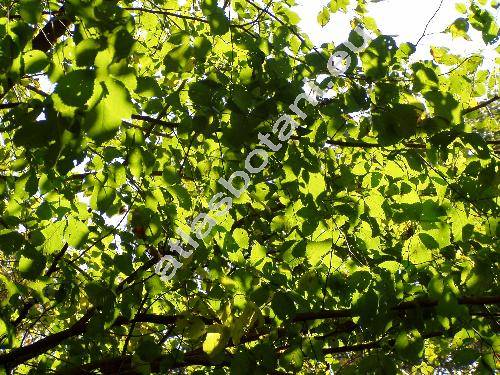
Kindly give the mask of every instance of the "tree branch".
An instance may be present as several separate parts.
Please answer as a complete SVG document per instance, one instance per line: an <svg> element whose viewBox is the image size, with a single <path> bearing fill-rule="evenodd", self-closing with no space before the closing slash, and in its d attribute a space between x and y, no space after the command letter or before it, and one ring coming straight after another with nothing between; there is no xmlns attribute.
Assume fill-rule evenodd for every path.
<svg viewBox="0 0 500 375"><path fill-rule="evenodd" d="M139 374L137 367L132 364L132 355L127 355L120 357L105 359L77 367L57 372L55 373L61 375L65 374L78 375L83 375L87 374L91 371L99 369L102 374L109 375L117 374L118 367L127 374ZM204 366L230 366L229 357L219 362L214 361L201 350L197 349L184 354L184 360L173 363L169 366L169 370L172 370L189 366L199 365ZM362 351L381 347L380 341L373 341L373 342L351 345L333 348L322 348L323 354L330 354ZM156 372L160 370L160 365L167 356L163 355L149 363L152 372ZM423 339L439 337L447 333L442 331L437 331L422 335ZM395 340L389 340L389 345L394 345Z"/></svg>
<svg viewBox="0 0 500 375"><path fill-rule="evenodd" d="M73 326L61 332L49 336L25 347L14 349L8 353L0 355L0 365L14 366L36 357L41 354L55 347L68 338L79 335L85 332L87 322L94 313L93 307ZM356 316L352 309L340 309L338 310L322 310L311 312L299 313L291 320L294 322L300 322L319 319L344 318ZM136 322L147 322L159 324L174 324L182 315L165 315L145 314L138 314L131 320L123 317L118 317L113 326L121 325L131 323L132 320ZM477 297L462 297L458 299L458 303L464 305L477 305L500 304L500 296L481 296ZM439 301L423 299L419 300L403 302L394 307L393 310L397 311L420 308L429 308L437 306ZM178 367L183 367L196 364L206 363L207 367L214 364L209 361L207 363L207 357L200 356L198 352L186 353L185 361L176 365ZM204 317L200 317L208 324L213 323L212 319ZM256 335L251 336L256 339ZM194 355L189 358L189 354Z"/></svg>
<svg viewBox="0 0 500 375"><path fill-rule="evenodd" d="M162 9L153 9L138 7L126 7L121 9L128 11L141 12L162 15L174 17L186 20L190 20L203 23L210 23L207 19L194 16L176 13L168 10ZM256 22L257 20L252 21L244 24L240 24L230 23L229 26L233 28L243 28Z"/></svg>
<svg viewBox="0 0 500 375"><path fill-rule="evenodd" d="M477 105L466 109L462 111L462 114L468 114L472 112L476 111L487 106L492 103L500 99L500 96L497 95Z"/></svg>
<svg viewBox="0 0 500 375"><path fill-rule="evenodd" d="M36 36L32 39L32 48L35 50L40 50L44 52L48 52L59 37L61 37L66 32L67 28L71 23L71 21L64 13L64 5L58 11L54 12L55 16L49 20ZM9 91L14 86L15 82L9 79L9 83L5 86L4 91L0 96L0 100L4 98Z"/></svg>
<svg viewBox="0 0 500 375"><path fill-rule="evenodd" d="M66 252L68 248L67 242L56 255L53 260L49 268L44 275L45 277L49 277L56 271L59 260L63 257ZM20 323L28 314L30 309L35 305L36 301L35 299L32 299L26 303L20 311L18 316L15 321L12 322L12 325L16 328Z"/></svg>
<svg viewBox="0 0 500 375"><path fill-rule="evenodd" d="M326 143L333 146L346 147L371 148L383 148L397 145L398 144L391 145L387 145L383 144L366 142L362 141L347 141L327 140ZM415 143L409 142L403 142L402 145L409 149L425 149L427 148L426 144ZM489 140L485 143L492 145L496 145L500 143L500 141L496 140ZM300 137L290 137L299 141Z"/></svg>
<svg viewBox="0 0 500 375"><path fill-rule="evenodd" d="M337 310L320 310L312 312L302 313L297 313L293 319L294 322L298 322L319 319L326 319L339 318L354 317L355 315L351 309L341 309ZM420 299L415 299L417 300L403 302L393 307L392 310L397 311L401 311L422 308L430 308L438 306L438 300ZM500 295L498 296L464 297L458 298L458 304L465 305L493 305L500 304Z"/></svg>
<svg viewBox="0 0 500 375"><path fill-rule="evenodd" d="M16 102L11 102L13 103L8 103L0 104L0 110L5 109L9 109L14 108L20 105L22 103Z"/></svg>
<svg viewBox="0 0 500 375"><path fill-rule="evenodd" d="M134 119L143 121L158 125L161 125L170 128L175 128L179 126L179 123L174 122L170 122L159 119L153 118L149 116L139 115L132 115L131 118Z"/></svg>
<svg viewBox="0 0 500 375"><path fill-rule="evenodd" d="M92 308L87 311L78 321L69 328L57 333L50 335L31 344L26 346L11 350L10 352L0 355L0 365L10 369L31 359L36 357L57 346L62 342L71 337L79 335L85 331L87 323L94 313L95 310Z"/></svg>
<svg viewBox="0 0 500 375"><path fill-rule="evenodd" d="M125 356L117 357L105 359L84 365L58 371L54 374L64 375L88 375L91 371L98 370L105 375L115 375L119 374L136 375L142 374L138 369L138 365L132 361L132 355L127 355ZM207 366L229 366L230 362L227 360L215 363L209 356L202 352L196 350L185 354L183 360L174 363L169 366L169 369L172 370L196 365ZM163 360L168 358L164 355L163 355L148 363L149 364L151 372L156 373L160 371L160 366Z"/></svg>
<svg viewBox="0 0 500 375"><path fill-rule="evenodd" d="M152 9L137 7L126 7L128 8L123 8L124 10L129 11L143 12L146 13L163 15L170 16L178 18L190 20L204 23L208 23L208 20L201 18L193 16L188 15L184 15L161 9L156 10Z"/></svg>
<svg viewBox="0 0 500 375"><path fill-rule="evenodd" d="M46 52L50 50L59 37L61 37L67 30L72 21L65 13L64 5L59 10L55 12L55 16L47 22L34 39L33 38L32 45L33 49L37 49Z"/></svg>
<svg viewBox="0 0 500 375"><path fill-rule="evenodd" d="M381 346L380 341L375 341L373 342L344 346L332 348L323 348L323 354L330 354L351 352L369 350L367 349L380 348ZM439 331L435 331L437 332L432 332L422 335L422 338L425 339L437 337L444 335L447 332ZM393 346L396 340L389 340L389 345Z"/></svg>

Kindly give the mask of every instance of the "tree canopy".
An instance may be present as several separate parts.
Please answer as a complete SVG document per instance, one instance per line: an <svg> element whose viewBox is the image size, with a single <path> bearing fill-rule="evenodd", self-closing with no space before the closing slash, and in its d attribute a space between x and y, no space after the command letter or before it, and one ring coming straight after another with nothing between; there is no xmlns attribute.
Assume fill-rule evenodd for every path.
<svg viewBox="0 0 500 375"><path fill-rule="evenodd" d="M485 65L480 53L460 57L439 44L431 48L432 60L414 58L419 41L399 42L381 33L367 9L367 0L330 0L318 15L317 22L325 26L338 11L350 14L352 31L344 44L315 46L297 26L301 17L292 9L296 0L139 0L2 0L0 12L0 372L20 374L230 374L301 374L494 373L499 357L499 154L499 47L494 64ZM168 240L184 241L178 232L192 233L190 223L228 189L218 182L245 168L246 155L262 146L262 134L271 134L267 142L279 143L274 123L286 113L298 124L289 140L268 151L267 166L220 212L169 281L164 281L154 268L163 256L174 255ZM457 6L458 17L443 32L458 41L476 33L489 46L497 44L499 31L494 16L498 1L466 0ZM346 56L345 73L333 76L327 67L334 53ZM368 45L355 52L349 47L363 44L357 29L371 36ZM300 114L289 108L303 92L311 96L299 102Z"/></svg>

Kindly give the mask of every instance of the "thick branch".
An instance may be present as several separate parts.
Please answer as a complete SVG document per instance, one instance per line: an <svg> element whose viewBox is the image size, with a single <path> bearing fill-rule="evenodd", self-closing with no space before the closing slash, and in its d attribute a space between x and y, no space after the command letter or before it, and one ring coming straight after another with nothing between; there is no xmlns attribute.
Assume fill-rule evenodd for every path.
<svg viewBox="0 0 500 375"><path fill-rule="evenodd" d="M22 103L16 102L11 102L13 103L8 103L0 104L0 110L3 109L9 109L14 108L20 105Z"/></svg>
<svg viewBox="0 0 500 375"><path fill-rule="evenodd" d="M145 271L147 270L156 264L159 260L159 259L152 258L145 263L134 271L118 285L116 289L116 293L121 293L124 289L125 285L126 285L135 279L140 273Z"/></svg>
<svg viewBox="0 0 500 375"><path fill-rule="evenodd" d="M494 102L500 99L500 96L497 95L477 105L464 110L462 112L464 115L475 111L485 107Z"/></svg>
<svg viewBox="0 0 500 375"><path fill-rule="evenodd" d="M92 307L87 312L79 321L69 328L55 334L50 335L30 345L14 349L7 353L0 355L0 366L10 367L14 367L38 356L57 346L65 340L71 337L77 336L85 332L87 324L96 310ZM150 321L155 323L166 322L175 322L178 317L169 317L165 316L161 317L149 314L137 314L139 315L136 321ZM151 267L154 263L153 260L145 264L124 280L120 284L117 288L116 293L120 294L126 284L132 281L136 277L140 270ZM54 261L45 275L50 276L56 269L55 265L62 257L67 249L66 244L56 256ZM130 320L118 317L117 321L121 319L120 324L128 324Z"/></svg>
<svg viewBox="0 0 500 375"><path fill-rule="evenodd" d="M128 324L132 322L132 321L159 324L168 325L175 324L179 318L181 319L185 317L182 315L165 315L142 313L140 313L135 315L133 319L127 319L122 316L118 317L113 325L118 326ZM198 316L198 318L202 319L206 324L210 324L214 323L214 320L202 316Z"/></svg>
<svg viewBox="0 0 500 375"><path fill-rule="evenodd" d="M327 140L325 144L342 147L365 148L383 148L392 146L396 146L396 144L390 145L360 141L345 141ZM414 143L409 142L405 142L401 144L409 149L425 149L427 148L426 144ZM499 140L491 140L489 141L485 141L486 143L491 145L495 145L499 144ZM290 137L293 139L300 139L300 137Z"/></svg>
<svg viewBox="0 0 500 375"><path fill-rule="evenodd" d="M56 271L58 262L64 255L68 248L68 244L65 244L61 249L56 255L53 260L49 268L44 275L45 277L49 277ZM16 319L12 324L15 328L28 314L30 309L35 305L36 301L35 299L32 299L26 303L20 311L19 315Z"/></svg>
<svg viewBox="0 0 500 375"><path fill-rule="evenodd" d="M82 375L87 374L91 371L99 369L101 373L108 375L117 374L117 368L123 370L128 374L139 374L132 362L132 356L127 355L125 356L101 360L81 366L55 373L58 374L63 374ZM227 359L220 362L212 361L203 351L195 350L185 354L183 360L170 365L169 370L195 365L208 366L228 366L231 362ZM322 353L327 354L343 353L368 350L382 347L380 341L375 341L366 343L351 345L333 348L324 348ZM162 356L149 363L153 372L158 371L160 363L166 356ZM422 335L423 339L438 337L443 335L447 332L440 331L432 332ZM394 345L395 340L390 340L388 345Z"/></svg>
<svg viewBox="0 0 500 375"><path fill-rule="evenodd" d="M46 52L50 50L59 37L60 37L64 34L71 23L71 19L65 15L64 5L56 12L54 17L47 22L43 28L32 41L32 45L33 49L37 49Z"/></svg>
<svg viewBox="0 0 500 375"><path fill-rule="evenodd" d="M337 310L322 310L296 314L292 320L295 322L300 322L319 319L325 319L340 318L353 317L353 312L349 309L341 309Z"/></svg>
<svg viewBox="0 0 500 375"><path fill-rule="evenodd" d="M32 48L35 50L40 50L44 52L48 52L56 41L60 37L66 32L67 28L71 23L70 19L64 15L64 5L55 13L56 15L49 20L32 41ZM14 86L15 82L10 80L8 84L4 87L4 91L0 97L1 101L9 91ZM62 17L58 16L62 14Z"/></svg>
<svg viewBox="0 0 500 375"><path fill-rule="evenodd" d="M55 347L67 338L79 335L85 331L87 322L93 313L92 308L80 321L70 328L63 331L40 340L31 345L21 348L15 349L6 354L0 355L0 365L5 364L12 366L22 363L39 355ZM313 312L299 313L293 319L294 322L299 322L320 319L341 318L352 317L356 315L349 309L342 309L338 310L322 310ZM137 322L147 322L166 325L173 324L181 317L177 315L165 316L150 314L139 314L133 319ZM463 297L458 299L458 304L469 305L477 305L500 304L500 296L482 296L478 297ZM432 300L417 300L400 303L392 309L397 311L420 308L429 308L437 306L438 301ZM121 317L119 317L113 326L128 324L131 320ZM202 363L192 363L186 360L186 362L178 365L180 367ZM214 322L208 318L200 317L208 324ZM207 358L193 357L198 361L202 362Z"/></svg>
<svg viewBox="0 0 500 375"><path fill-rule="evenodd" d="M187 20L204 23L210 23L207 19L189 15L176 13L171 11L159 8L160 9L151 9L139 7L125 7L124 10L135 12L140 12L168 16L182 19ZM230 23L229 27L236 28L243 28L256 22L256 20L243 24Z"/></svg>
<svg viewBox="0 0 500 375"><path fill-rule="evenodd" d="M71 368L56 372L56 374L77 375L87 375L95 370L100 370L100 373L107 375L114 375L118 374L137 375L141 374L136 363L134 365L131 355L126 355L124 356L105 359L84 365ZM197 351L184 354L184 359L169 366L171 370L195 365L208 366L229 366L229 361L218 362L216 363L203 352ZM163 355L149 363L151 372L156 373L160 371L160 363L168 357Z"/></svg>
<svg viewBox="0 0 500 375"><path fill-rule="evenodd" d="M322 310L311 312L297 314L292 321L298 322L319 319L326 319L339 318L354 317L355 315L351 309L341 309L337 310ZM392 308L395 311L401 311L422 308L430 308L438 306L438 300L420 299L416 299L418 300L403 302ZM500 304L500 296L482 296L478 297L464 297L458 298L458 304L465 305L493 305Z"/></svg>
<svg viewBox="0 0 500 375"><path fill-rule="evenodd" d="M376 341L372 342L345 346L340 347L330 348L323 348L323 354L330 354L351 352L368 350L369 349L380 348L381 346L380 341ZM431 332L427 334L422 335L422 338L425 339L437 337L441 336L446 333L442 331L438 331L436 332ZM389 340L389 345L394 345L395 340Z"/></svg>
<svg viewBox="0 0 500 375"><path fill-rule="evenodd" d="M7 353L0 355L0 366L5 366L6 368L10 368L14 367L40 355L57 346L62 342L71 337L79 335L85 331L87 323L94 313L94 309L90 309L73 325L69 328L57 333L50 335L27 346L14 349Z"/></svg>
<svg viewBox="0 0 500 375"><path fill-rule="evenodd" d="M387 145L384 145L376 143L372 143L360 141L343 141L327 140L326 143L330 145L344 147L348 147L369 148L374 148L387 147Z"/></svg>
<svg viewBox="0 0 500 375"><path fill-rule="evenodd" d="M174 122L170 122L159 119L153 118L149 116L139 115L132 115L131 118L134 119L143 121L158 125L161 125L170 128L175 128L179 126L179 123Z"/></svg>
<svg viewBox="0 0 500 375"><path fill-rule="evenodd" d="M152 9L137 7L129 7L127 8L122 8L125 10L135 12L141 12L146 13L163 15L170 16L183 19L195 21L204 23L208 23L208 20L201 18L193 16L188 15L184 15L169 11L161 9L155 10L156 9Z"/></svg>

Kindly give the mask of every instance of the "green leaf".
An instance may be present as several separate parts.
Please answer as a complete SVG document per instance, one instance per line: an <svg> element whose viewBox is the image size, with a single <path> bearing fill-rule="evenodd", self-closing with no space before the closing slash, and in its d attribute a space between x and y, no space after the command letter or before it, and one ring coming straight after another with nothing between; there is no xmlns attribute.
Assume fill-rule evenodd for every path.
<svg viewBox="0 0 500 375"><path fill-rule="evenodd" d="M453 360L456 365L461 366L469 366L480 358L480 354L477 350L468 348L463 348L465 349L460 349L454 352L453 356Z"/></svg>
<svg viewBox="0 0 500 375"><path fill-rule="evenodd" d="M344 13L347 12L347 8L350 2L350 0L330 0L329 6L330 10L334 13L338 11L338 10L342 10Z"/></svg>
<svg viewBox="0 0 500 375"><path fill-rule="evenodd" d="M323 7L323 8L319 13L317 17L317 20L320 26L323 27L327 25L330 20L330 12L328 8L327 7Z"/></svg>
<svg viewBox="0 0 500 375"><path fill-rule="evenodd" d="M458 18L448 27L447 31L451 34L453 39L458 38L462 38L466 40L471 40L471 39L468 34L469 26L469 22L464 18Z"/></svg>
<svg viewBox="0 0 500 375"><path fill-rule="evenodd" d="M157 81L152 77L137 77L137 86L136 93L142 96L150 98L151 97L157 97L161 96L162 91Z"/></svg>
<svg viewBox="0 0 500 375"><path fill-rule="evenodd" d="M114 41L115 59L118 60L128 57L131 53L136 42L132 36L129 31L123 28L114 31L113 36Z"/></svg>
<svg viewBox="0 0 500 375"><path fill-rule="evenodd" d="M392 144L404 139L406 139L414 135L417 129L417 121L421 113L413 105L405 104L397 104L380 114L376 114L373 119L374 124L374 128L378 133L379 142L386 144Z"/></svg>
<svg viewBox="0 0 500 375"><path fill-rule="evenodd" d="M461 3L457 3L456 5L455 3L455 7L458 12L464 14L467 12L467 6L465 4Z"/></svg>
<svg viewBox="0 0 500 375"><path fill-rule="evenodd" d="M44 52L37 50L27 51L23 56L24 58L25 70L26 74L33 74L41 72L48 66L49 60L47 56Z"/></svg>
<svg viewBox="0 0 500 375"><path fill-rule="evenodd" d="M231 361L231 375L250 375L255 373L255 368L256 364L254 359L249 352L244 351L236 353L232 358Z"/></svg>
<svg viewBox="0 0 500 375"><path fill-rule="evenodd" d="M332 245L331 240L327 240L319 242L309 242L306 247L306 256L311 265L315 266L323 260L323 258L329 256L330 251L332 250L331 245Z"/></svg>
<svg viewBox="0 0 500 375"><path fill-rule="evenodd" d="M253 326L257 319L258 312L260 312L256 306L252 302L247 302L244 309L240 316L236 318L232 325L231 330L231 335L232 341L235 345L239 345L241 338L252 329Z"/></svg>
<svg viewBox="0 0 500 375"><path fill-rule="evenodd" d="M50 254L60 250L64 244L63 242L65 227L66 229L66 222L61 220L62 221L57 221L50 224L40 232L45 239L43 243L42 248L44 254Z"/></svg>
<svg viewBox="0 0 500 375"><path fill-rule="evenodd" d="M108 79L103 84L103 96L97 105L86 114L83 124L88 136L98 143L112 138L117 132L123 120L130 118L134 110L127 90L121 83L112 79Z"/></svg>
<svg viewBox="0 0 500 375"><path fill-rule="evenodd" d="M89 231L87 225L75 218L69 218L67 226L65 230L65 237L69 245L76 249L80 248L84 243L89 235Z"/></svg>
<svg viewBox="0 0 500 375"><path fill-rule="evenodd" d="M86 284L84 289L90 302L95 306L100 307L110 306L114 301L115 297L113 292L105 285L99 282L91 282Z"/></svg>
<svg viewBox="0 0 500 375"><path fill-rule="evenodd" d="M6 255L10 255L19 250L20 250L25 241L24 237L17 231L3 230L0 233L0 251Z"/></svg>
<svg viewBox="0 0 500 375"><path fill-rule="evenodd" d="M89 38L90 39L84 39L77 44L75 53L76 61L77 66L91 66L94 62L98 52L101 48L101 45L98 40Z"/></svg>
<svg viewBox="0 0 500 375"><path fill-rule="evenodd" d="M118 270L126 275L127 275L131 274L134 270L132 263L132 259L126 254L119 254L114 257L114 261Z"/></svg>
<svg viewBox="0 0 500 375"><path fill-rule="evenodd" d="M379 36L371 42L369 46L362 52L361 57L363 69L366 75L371 78L376 79L384 77L388 73L392 58L397 48L396 44L392 38L387 36Z"/></svg>
<svg viewBox="0 0 500 375"><path fill-rule="evenodd" d="M187 37L182 44L173 48L165 57L163 61L166 70L170 72L175 72L183 70L188 64L188 62L192 55L193 51L189 43L189 39Z"/></svg>
<svg viewBox="0 0 500 375"><path fill-rule="evenodd" d="M279 291L274 294L271 305L272 308L277 317L283 320L290 318L294 316L296 312L296 307L293 301L286 292Z"/></svg>
<svg viewBox="0 0 500 375"><path fill-rule="evenodd" d="M442 280L438 277L433 277L429 283L428 288L429 296L432 298L439 298L442 294L444 290L444 285Z"/></svg>
<svg viewBox="0 0 500 375"><path fill-rule="evenodd" d="M246 230L240 228L236 228L233 232L233 234L232 235L236 242L241 248L248 249L249 243L249 236Z"/></svg>
<svg viewBox="0 0 500 375"><path fill-rule="evenodd" d="M22 19L27 22L33 24L37 24L41 18L43 6L40 0L21 0L19 3L19 13Z"/></svg>
<svg viewBox="0 0 500 375"><path fill-rule="evenodd" d="M461 109L458 102L452 95L448 93L444 93L436 91L428 91L424 95L433 111L433 116L439 116L451 122L456 123L460 123L462 114Z"/></svg>
<svg viewBox="0 0 500 375"><path fill-rule="evenodd" d="M412 330L408 332L400 332L396 338L395 345L396 351L401 358L414 363L419 360L423 353L424 346L424 342L420 334L417 330Z"/></svg>
<svg viewBox="0 0 500 375"><path fill-rule="evenodd" d="M379 297L375 291L371 288L361 294L356 293L355 298L353 301L352 309L355 314L365 321L369 321L375 318L377 314L379 302Z"/></svg>
<svg viewBox="0 0 500 375"><path fill-rule="evenodd" d="M22 146L28 148L39 148L47 146L53 141L57 131L55 126L49 122L45 120L41 120L36 122L26 121L16 132L13 138L14 142L17 146Z"/></svg>
<svg viewBox="0 0 500 375"><path fill-rule="evenodd" d="M129 156L129 162L130 170L133 176L136 177L140 177L143 170L143 160L141 150L140 148L134 148L131 152Z"/></svg>
<svg viewBox="0 0 500 375"><path fill-rule="evenodd" d="M294 347L296 348L290 348L285 351L280 359L280 364L287 369L291 371L297 371L302 368L303 362L303 356L302 352L300 348Z"/></svg>
<svg viewBox="0 0 500 375"><path fill-rule="evenodd" d="M0 318L0 336L2 336L6 334L7 332L7 326L2 318L1 320Z"/></svg>
<svg viewBox="0 0 500 375"><path fill-rule="evenodd" d="M426 233L419 233L419 237L423 244L429 249L438 249L439 247L439 243L430 235Z"/></svg>
<svg viewBox="0 0 500 375"><path fill-rule="evenodd" d="M210 40L203 36L197 36L194 41L194 45L193 54L196 59L200 60L204 60L211 49L213 45L210 41Z"/></svg>
<svg viewBox="0 0 500 375"><path fill-rule="evenodd" d="M219 8L214 9L207 17L208 22L210 26L212 33L216 35L223 35L228 32L230 27L230 23L223 10Z"/></svg>
<svg viewBox="0 0 500 375"><path fill-rule="evenodd" d="M68 106L79 107L83 107L87 101L91 98L94 89L95 71L81 69L79 70L75 70L63 76L58 81L54 93L57 94L61 101Z"/></svg>
<svg viewBox="0 0 500 375"><path fill-rule="evenodd" d="M19 271L22 277L27 279L34 280L38 278L42 274L44 270L46 261L45 256L29 245L25 247L19 260Z"/></svg>
<svg viewBox="0 0 500 375"><path fill-rule="evenodd" d="M220 324L215 324L207 327L207 334L205 339L203 343L203 351L209 355L213 357L222 352L228 342L229 336L228 328Z"/></svg>
<svg viewBox="0 0 500 375"><path fill-rule="evenodd" d="M139 357L141 359L147 362L152 362L161 355L161 346L156 343L152 337L145 337L140 340L138 345L136 349L136 353Z"/></svg>
<svg viewBox="0 0 500 375"><path fill-rule="evenodd" d="M477 30L482 32L483 39L486 44L490 44L497 40L499 36L499 27L496 23L491 13L486 10L482 9L475 4L472 4L470 8L472 11L469 17L470 24Z"/></svg>

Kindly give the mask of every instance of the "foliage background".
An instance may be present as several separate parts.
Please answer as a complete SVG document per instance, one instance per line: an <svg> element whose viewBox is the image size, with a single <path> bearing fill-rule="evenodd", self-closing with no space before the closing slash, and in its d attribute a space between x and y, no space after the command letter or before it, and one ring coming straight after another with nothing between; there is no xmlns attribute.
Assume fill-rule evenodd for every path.
<svg viewBox="0 0 500 375"><path fill-rule="evenodd" d="M380 34L375 20L367 14L364 0L331 0L316 18L324 26L334 13L352 9L351 26L363 25L375 38L368 48L351 57L353 63L345 75L335 78L333 88L317 107L304 106L307 117L288 144L272 155L270 165L234 204L171 282L162 284L152 267L167 250L162 243L206 208L211 197L222 189L216 180L244 167L244 158L258 144L257 133L271 131L273 122L303 90L302 78L314 80L326 90L326 63L332 52L345 46L326 43L316 48L297 28L300 17L291 10L294 0L201 2L101 0L3 1L0 5L0 144L0 300L1 366L6 373L132 374L147 373L348 373L431 373L435 371L493 373L498 359L498 158L498 57L492 69L482 69L482 55L458 56L439 46L431 48L432 60L410 61L415 46ZM462 15L445 30L458 40L477 29L488 46L498 44L498 27L493 16L496 1L466 1L457 8ZM44 78L55 84L54 92L44 92L39 85Z"/></svg>

